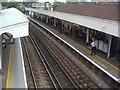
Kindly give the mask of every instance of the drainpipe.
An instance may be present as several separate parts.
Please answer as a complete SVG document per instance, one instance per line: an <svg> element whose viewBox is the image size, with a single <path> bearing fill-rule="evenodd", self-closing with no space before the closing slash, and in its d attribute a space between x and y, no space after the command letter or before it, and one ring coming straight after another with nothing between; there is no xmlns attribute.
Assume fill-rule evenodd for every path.
<svg viewBox="0 0 120 90"><path fill-rule="evenodd" d="M108 45L109 43L108 48L108 53L107 57L109 58L110 56L110 52L112 39L112 35L110 35L109 41Z"/></svg>
<svg viewBox="0 0 120 90"><path fill-rule="evenodd" d="M89 28L87 28L86 40L86 44L88 45L89 41Z"/></svg>

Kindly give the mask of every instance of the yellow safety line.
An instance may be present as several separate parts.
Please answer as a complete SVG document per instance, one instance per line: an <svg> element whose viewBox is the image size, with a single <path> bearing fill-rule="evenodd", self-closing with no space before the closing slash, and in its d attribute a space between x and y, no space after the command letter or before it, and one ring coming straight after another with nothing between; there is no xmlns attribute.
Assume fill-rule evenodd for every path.
<svg viewBox="0 0 120 90"><path fill-rule="evenodd" d="M108 64L114 68L118 70L120 70L120 68L119 68L108 62L99 56L97 55L95 55L95 56Z"/></svg>
<svg viewBox="0 0 120 90"><path fill-rule="evenodd" d="M8 61L9 59L8 66L8 70L6 83L6 90L8 90L9 86L10 73L11 62L12 56L12 45L10 45L10 53L9 57Z"/></svg>
<svg viewBox="0 0 120 90"><path fill-rule="evenodd" d="M76 44L80 47L84 49L88 52L91 53L91 51L84 47L79 44L66 36L62 34L60 34L69 40L75 43ZM97 55L95 55L96 57L108 64L112 67L116 69L116 70L120 70L120 68L117 67L111 64L99 56Z"/></svg>

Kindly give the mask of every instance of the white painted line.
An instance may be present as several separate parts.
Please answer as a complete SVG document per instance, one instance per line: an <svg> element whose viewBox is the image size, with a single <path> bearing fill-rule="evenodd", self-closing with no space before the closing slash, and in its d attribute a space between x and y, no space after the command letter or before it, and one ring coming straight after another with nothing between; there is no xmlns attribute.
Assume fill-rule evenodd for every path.
<svg viewBox="0 0 120 90"><path fill-rule="evenodd" d="M117 78L107 71L101 67L96 63L94 62L89 58L85 55L79 51L74 47L61 38L48 29L44 26L40 24L34 20L28 17L29 19L33 21L40 26L45 29L53 35L62 41L74 50L81 55L86 59L96 66L97 67L104 72L109 76L115 80L116 81L120 83L120 79Z"/></svg>
<svg viewBox="0 0 120 90"><path fill-rule="evenodd" d="M24 80L25 88L28 88L26 77L25 69L24 65L25 66L24 64L23 55L21 43L20 37L19 39L18 37L19 41L20 49L21 57L22 61L21 59L22 63L23 74Z"/></svg>
<svg viewBox="0 0 120 90"><path fill-rule="evenodd" d="M0 70L2 70L2 36L0 36Z"/></svg>

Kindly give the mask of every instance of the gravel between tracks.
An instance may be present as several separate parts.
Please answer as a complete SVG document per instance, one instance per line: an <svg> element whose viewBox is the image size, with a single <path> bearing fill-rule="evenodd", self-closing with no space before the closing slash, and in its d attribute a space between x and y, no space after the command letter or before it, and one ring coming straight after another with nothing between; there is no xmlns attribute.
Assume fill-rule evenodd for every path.
<svg viewBox="0 0 120 90"><path fill-rule="evenodd" d="M43 64L40 59L37 53L30 40L28 37L23 38L25 39L27 47L31 62L33 71L34 73L35 79L37 83L37 87L40 88L53 88L52 82L51 81L47 73L47 71L46 71L44 66L43 65ZM34 88L33 81L31 80L32 78L30 74L30 69L28 64L27 57L25 53L24 47L23 46L24 59L26 72L28 87L30 88Z"/></svg>

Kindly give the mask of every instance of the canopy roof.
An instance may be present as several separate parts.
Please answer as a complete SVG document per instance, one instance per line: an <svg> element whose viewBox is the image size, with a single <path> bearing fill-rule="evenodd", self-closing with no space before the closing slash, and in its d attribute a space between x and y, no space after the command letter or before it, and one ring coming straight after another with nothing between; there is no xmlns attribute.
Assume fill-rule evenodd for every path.
<svg viewBox="0 0 120 90"><path fill-rule="evenodd" d="M2 10L0 16L0 34L7 32L8 32L12 34L14 38L20 37L28 35L29 34L24 32L28 32L28 23L29 21L25 15L21 12L15 8L10 8L8 9ZM22 35L20 35L21 32Z"/></svg>
<svg viewBox="0 0 120 90"><path fill-rule="evenodd" d="M93 29L97 30L98 31L103 32L108 34L113 35L117 37L120 37L120 34L118 26L119 26L118 21L109 20L98 18L87 16L80 15L67 13L60 12L54 11L43 10L39 10L31 8L24 8L27 10L41 14L42 14L54 17L60 19L70 22L80 25Z"/></svg>

